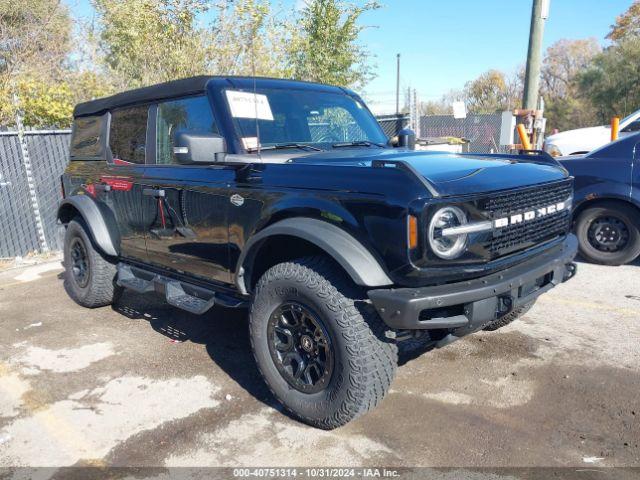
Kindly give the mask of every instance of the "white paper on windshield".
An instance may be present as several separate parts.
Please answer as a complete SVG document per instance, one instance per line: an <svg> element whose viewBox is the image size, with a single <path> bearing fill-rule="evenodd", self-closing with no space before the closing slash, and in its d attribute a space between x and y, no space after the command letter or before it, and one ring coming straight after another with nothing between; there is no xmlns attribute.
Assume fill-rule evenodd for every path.
<svg viewBox="0 0 640 480"><path fill-rule="evenodd" d="M243 145L245 149L256 149L258 146L258 138L256 137L243 137L242 139Z"/></svg>
<svg viewBox="0 0 640 480"><path fill-rule="evenodd" d="M274 121L274 118L269 103L268 99L266 95L239 91L227 90L226 93L232 116L238 118L245 118Z"/></svg>

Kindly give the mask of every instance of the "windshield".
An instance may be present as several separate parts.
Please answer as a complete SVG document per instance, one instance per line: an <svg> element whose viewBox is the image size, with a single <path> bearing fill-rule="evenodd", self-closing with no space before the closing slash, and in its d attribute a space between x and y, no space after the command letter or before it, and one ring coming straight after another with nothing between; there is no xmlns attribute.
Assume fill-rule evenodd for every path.
<svg viewBox="0 0 640 480"><path fill-rule="evenodd" d="M257 89L255 97L252 91L227 90L226 94L237 135L249 152L257 149L259 136L261 148L281 146L293 148L302 148L306 146L327 149L352 143L356 146L386 144L388 140L375 119L362 103L348 95L308 90Z"/></svg>
<svg viewBox="0 0 640 480"><path fill-rule="evenodd" d="M636 118L640 117L640 110L639 110L632 113L626 117L621 120L620 123L621 126L636 119Z"/></svg>

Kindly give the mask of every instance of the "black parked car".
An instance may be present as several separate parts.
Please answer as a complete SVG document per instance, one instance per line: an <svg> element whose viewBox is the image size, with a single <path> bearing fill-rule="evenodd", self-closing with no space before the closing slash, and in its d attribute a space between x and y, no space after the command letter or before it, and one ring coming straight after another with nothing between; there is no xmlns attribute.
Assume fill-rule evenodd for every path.
<svg viewBox="0 0 640 480"><path fill-rule="evenodd" d="M593 262L608 265L618 265L630 262L640 255L640 133L608 144L585 155L559 157L560 161L575 178L574 215L575 231L579 241L579 250L582 256Z"/></svg>
<svg viewBox="0 0 640 480"><path fill-rule="evenodd" d="M577 240L569 232L573 181L554 159L545 155L459 155L410 151L393 145L411 145L412 135L406 132L390 142L359 96L343 88L293 81L228 77L196 77L145 88L78 105L75 110L69 165L63 176L64 199L57 214L65 235L65 287L78 304L92 308L112 303L122 288L163 294L169 304L202 315L214 305L250 308L250 338L257 366L276 398L300 419L321 428L336 428L375 406L389 389L397 366L397 342L420 335L440 347L480 329L494 330L520 316L540 295L574 275Z"/></svg>

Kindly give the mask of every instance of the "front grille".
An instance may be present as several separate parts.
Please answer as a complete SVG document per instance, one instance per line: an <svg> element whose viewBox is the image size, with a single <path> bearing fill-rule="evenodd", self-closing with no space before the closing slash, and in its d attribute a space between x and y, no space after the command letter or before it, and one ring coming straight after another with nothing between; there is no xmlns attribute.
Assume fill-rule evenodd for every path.
<svg viewBox="0 0 640 480"><path fill-rule="evenodd" d="M559 212L543 216L526 222L495 229L491 240L486 243L485 247L494 258L527 248L535 245L564 235L568 232L570 225L571 213L568 208ZM572 179L560 182L521 190L491 197L485 200L484 207L492 219L496 219L562 202L572 196Z"/></svg>
<svg viewBox="0 0 640 480"><path fill-rule="evenodd" d="M572 180L566 180L557 183L515 191L486 199L484 209L494 214L498 217L503 214L514 213L519 211L542 207L565 200L572 195Z"/></svg>

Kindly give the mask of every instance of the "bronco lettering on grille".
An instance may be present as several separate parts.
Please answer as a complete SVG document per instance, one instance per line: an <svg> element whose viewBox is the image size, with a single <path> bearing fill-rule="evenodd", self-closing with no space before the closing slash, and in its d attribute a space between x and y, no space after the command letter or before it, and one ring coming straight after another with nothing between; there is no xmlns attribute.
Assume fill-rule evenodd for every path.
<svg viewBox="0 0 640 480"><path fill-rule="evenodd" d="M499 218L494 220L494 228L502 228L511 225L519 224L562 211L567 208L567 202L559 202L548 206L543 207L504 217Z"/></svg>

